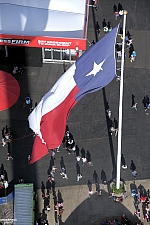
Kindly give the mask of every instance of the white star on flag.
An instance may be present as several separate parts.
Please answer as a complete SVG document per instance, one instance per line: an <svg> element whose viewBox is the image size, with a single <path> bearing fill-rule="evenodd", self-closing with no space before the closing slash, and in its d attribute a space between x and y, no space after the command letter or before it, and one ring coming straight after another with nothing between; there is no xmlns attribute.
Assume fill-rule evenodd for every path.
<svg viewBox="0 0 150 225"><path fill-rule="evenodd" d="M89 76L93 74L95 77L97 73L101 70L103 70L102 66L106 59L104 59L100 64L96 64L94 61L93 70L91 72L86 75L87 76Z"/></svg>

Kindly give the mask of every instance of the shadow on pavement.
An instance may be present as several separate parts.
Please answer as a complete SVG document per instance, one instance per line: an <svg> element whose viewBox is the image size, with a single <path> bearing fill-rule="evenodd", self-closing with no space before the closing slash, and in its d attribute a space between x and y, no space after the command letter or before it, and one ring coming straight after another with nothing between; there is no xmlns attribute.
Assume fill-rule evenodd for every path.
<svg viewBox="0 0 150 225"><path fill-rule="evenodd" d="M121 221L121 217L124 213L130 221L133 221L133 223L138 222L138 218L131 213L122 203L117 203L111 198L109 199L108 193L106 193L103 189L102 191L102 195L98 197L96 193L94 193L89 199L87 195L87 199L80 204L70 215L66 220L60 224L69 225L75 225L73 224L80 225L99 225L101 221L106 221L114 219L117 219ZM62 217L62 222L63 220L63 215ZM124 202L127 200L123 200Z"/></svg>
<svg viewBox="0 0 150 225"><path fill-rule="evenodd" d="M33 67L37 67L42 66L42 60L41 49L33 48L18 47L14 47L8 46L8 57L6 57L2 48L0 56L1 62L0 69L9 73L12 74L13 68L15 66L20 66L24 69L22 74L17 74L15 78L18 82L20 87L20 95L18 101L10 108L4 111L2 111L1 116L2 121L1 125L1 129L8 126L11 131L16 131L17 136L15 140L11 140L9 144L9 149L7 149L7 145L4 149L6 152L4 158L7 158L8 153L11 149L11 155L14 157L7 162L6 163L6 169L8 172L8 178L9 186L5 194L9 194L10 190L12 191L15 183L18 183L18 177L21 175L26 183L34 183L36 188L37 177L36 176L36 169L35 165L29 166L28 163L28 155L31 154L32 146L34 140L33 139L32 131L29 128L28 121L29 109L30 105L26 105L24 106L25 98L30 91L28 80L28 70L27 66ZM6 100L7 102L7 95Z"/></svg>

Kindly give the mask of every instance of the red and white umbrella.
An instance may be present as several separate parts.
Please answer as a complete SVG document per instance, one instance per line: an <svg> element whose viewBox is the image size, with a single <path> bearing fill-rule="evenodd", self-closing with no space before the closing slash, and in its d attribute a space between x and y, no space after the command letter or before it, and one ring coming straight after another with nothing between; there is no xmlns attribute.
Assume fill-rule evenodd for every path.
<svg viewBox="0 0 150 225"><path fill-rule="evenodd" d="M4 71L0 70L0 111L1 111L5 110L9 108L13 105L15 104L19 97L20 93L20 87L16 79L10 74Z"/></svg>

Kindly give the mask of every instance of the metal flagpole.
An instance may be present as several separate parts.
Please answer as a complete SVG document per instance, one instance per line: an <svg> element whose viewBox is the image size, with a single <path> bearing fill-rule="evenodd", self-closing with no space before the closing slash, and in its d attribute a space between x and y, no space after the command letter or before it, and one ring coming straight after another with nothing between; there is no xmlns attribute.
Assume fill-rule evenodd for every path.
<svg viewBox="0 0 150 225"><path fill-rule="evenodd" d="M124 10L123 23L123 36L122 47L122 51L121 68L121 73L120 88L120 92L119 109L119 116L118 133L118 145L117 162L117 171L116 184L116 188L119 189L120 187L120 178L121 162L121 149L122 133L122 113L123 97L123 80L124 64L124 51L125 39L125 35L126 19L127 12L128 11Z"/></svg>

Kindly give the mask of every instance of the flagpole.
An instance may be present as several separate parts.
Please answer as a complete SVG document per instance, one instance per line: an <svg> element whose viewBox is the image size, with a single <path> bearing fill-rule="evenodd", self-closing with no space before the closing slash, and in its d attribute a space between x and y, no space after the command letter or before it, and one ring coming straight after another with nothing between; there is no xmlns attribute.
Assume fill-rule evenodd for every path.
<svg viewBox="0 0 150 225"><path fill-rule="evenodd" d="M127 12L125 9L123 13L124 14L123 19L123 36L122 47L122 51L121 68L121 73L120 88L120 92L119 109L119 116L118 133L118 145L117 162L117 171L116 184L116 188L119 189L120 187L120 178L121 162L121 149L122 133L122 113L123 97L123 80L124 64L124 55L125 35L126 19Z"/></svg>

